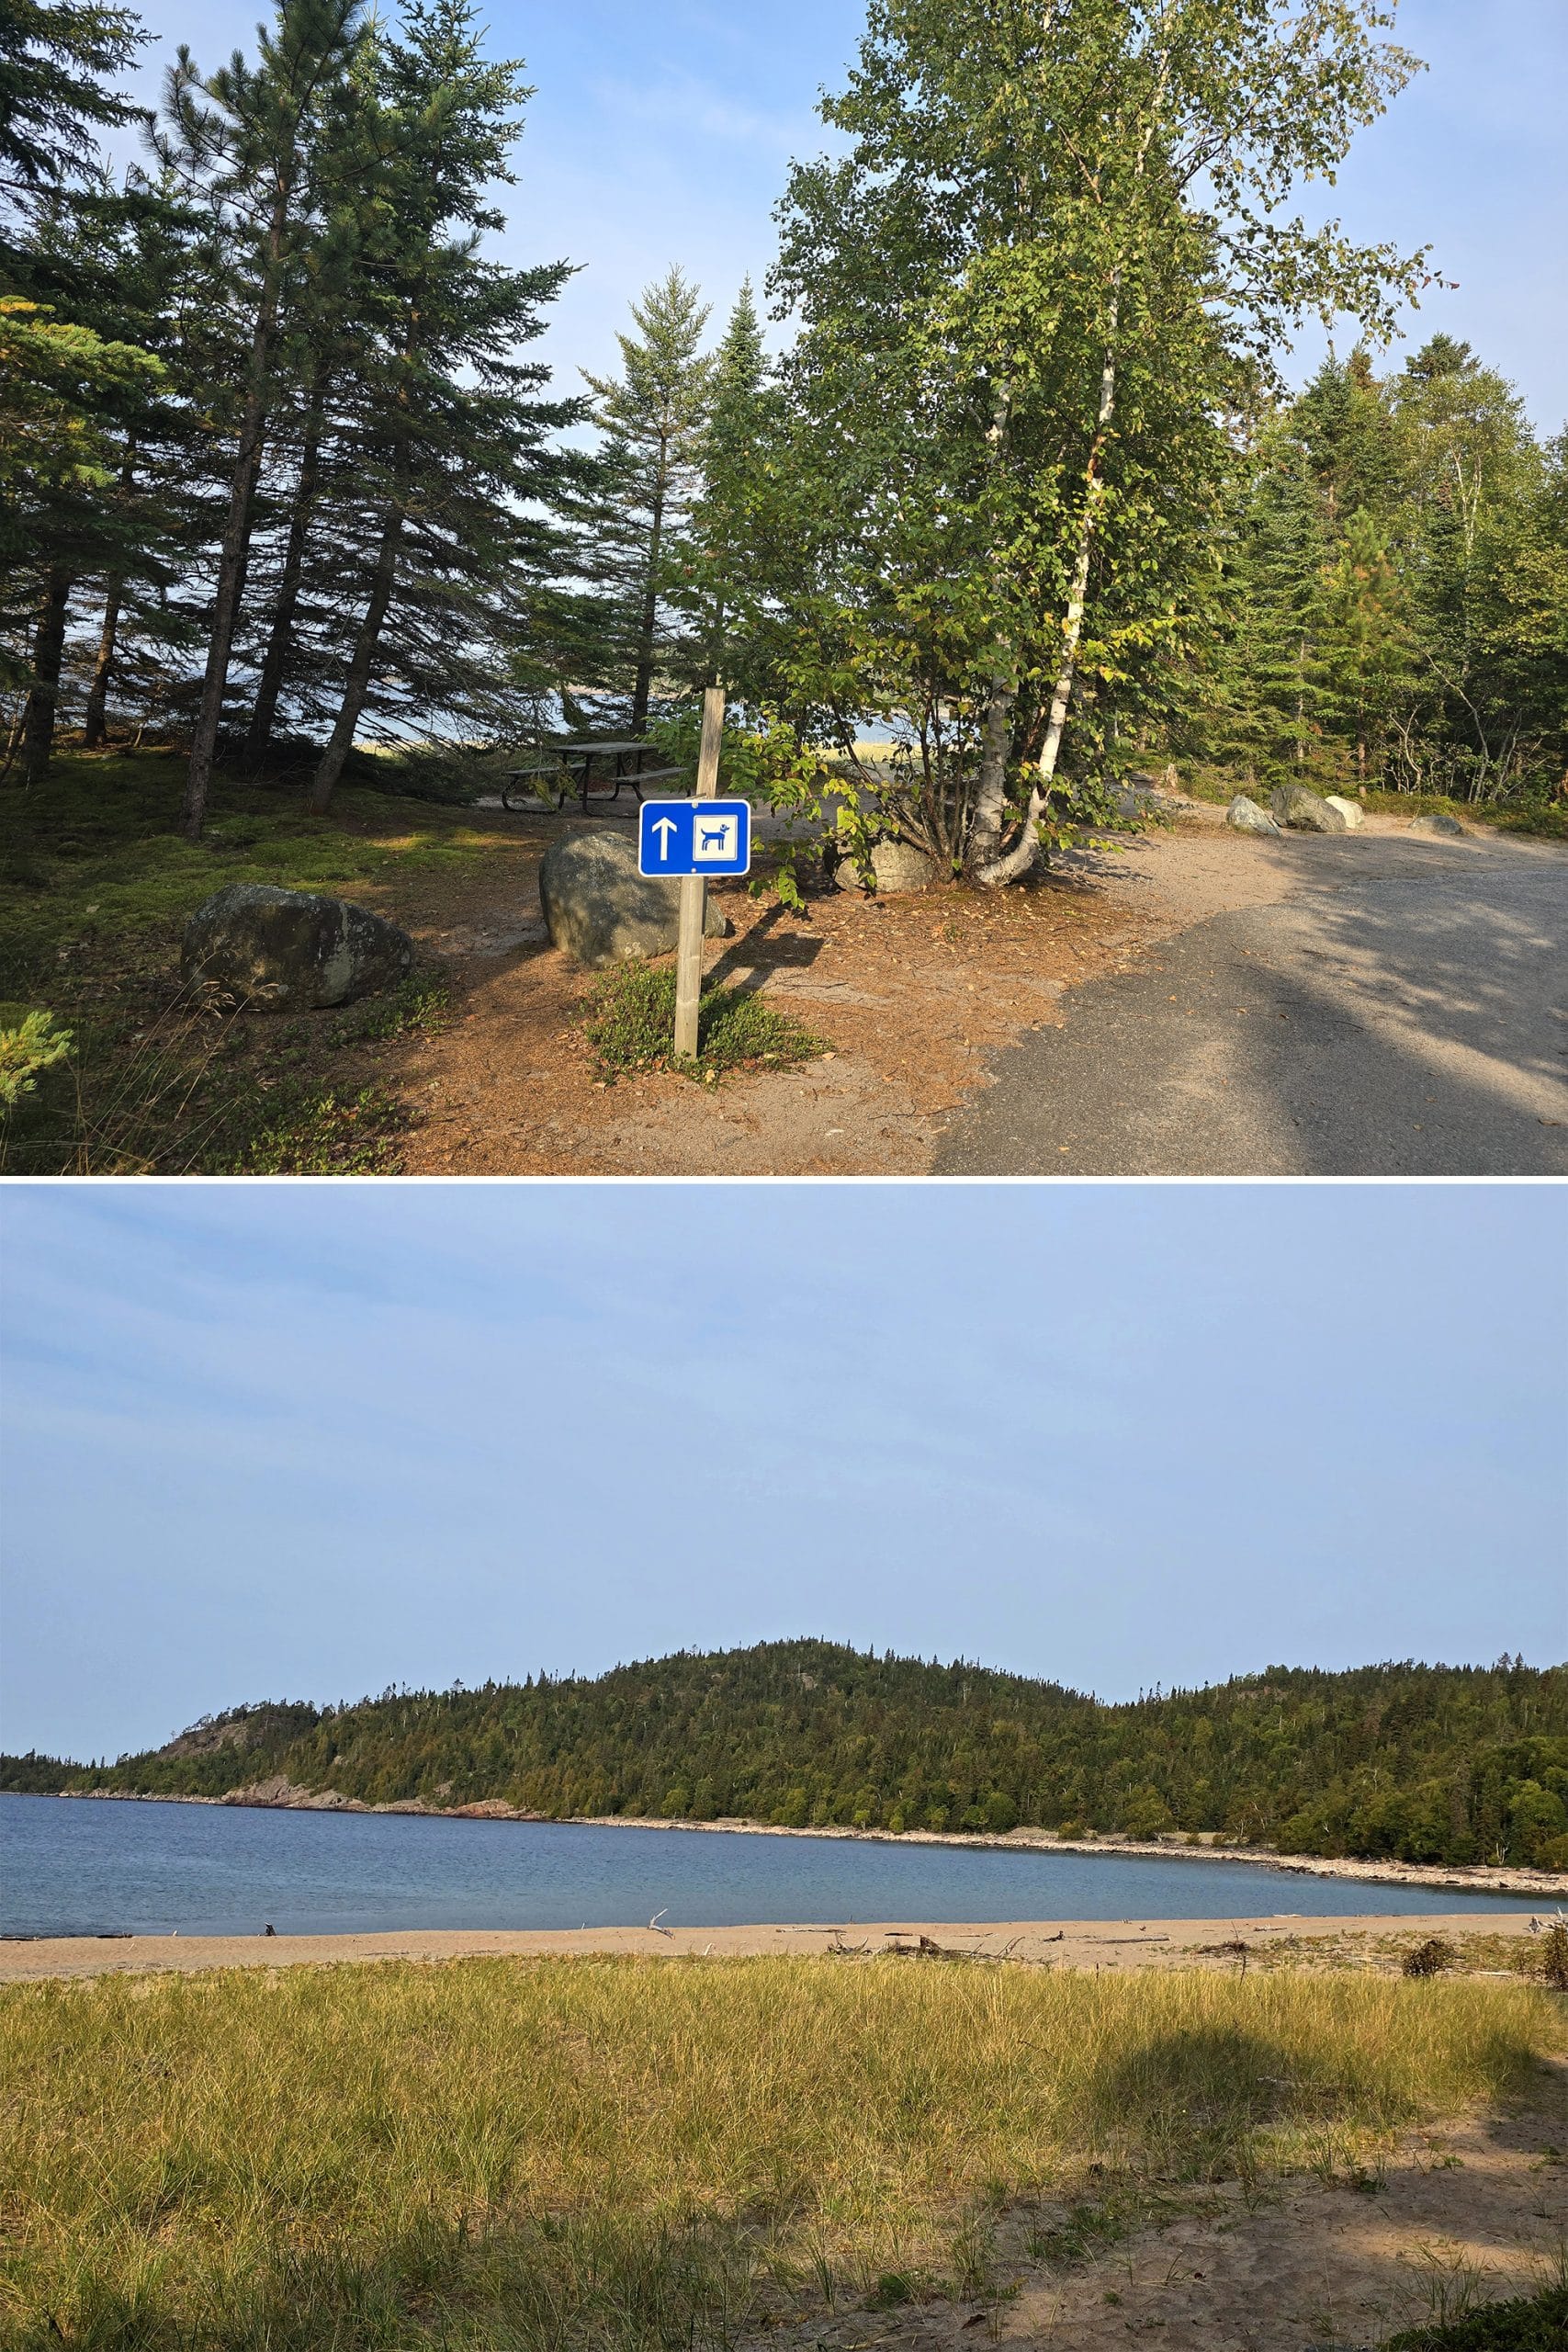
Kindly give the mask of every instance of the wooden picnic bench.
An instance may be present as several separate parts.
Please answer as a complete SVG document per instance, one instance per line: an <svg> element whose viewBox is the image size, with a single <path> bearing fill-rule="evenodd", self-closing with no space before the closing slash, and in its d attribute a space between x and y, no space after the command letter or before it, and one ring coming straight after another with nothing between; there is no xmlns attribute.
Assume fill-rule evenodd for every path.
<svg viewBox="0 0 1568 2352"><path fill-rule="evenodd" d="M647 787L658 786L691 789L685 771L672 764L649 769L641 764L646 758L658 755L656 747L640 739L616 742L578 741L545 748L507 773L502 789L502 807L510 810L531 803L552 803L558 814L574 796L587 815L592 801L616 803L623 788L630 787L636 805L640 806ZM612 763L610 775L594 783L594 765L607 760Z"/></svg>

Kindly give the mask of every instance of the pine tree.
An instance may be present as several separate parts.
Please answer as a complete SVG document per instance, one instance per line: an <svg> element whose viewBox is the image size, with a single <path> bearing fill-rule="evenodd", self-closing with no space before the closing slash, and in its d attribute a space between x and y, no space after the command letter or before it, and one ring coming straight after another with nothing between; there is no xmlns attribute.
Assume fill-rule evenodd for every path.
<svg viewBox="0 0 1568 2352"><path fill-rule="evenodd" d="M89 662L83 721L83 746L96 749L106 740L111 697L128 668L148 660L161 667L195 639L196 616L174 592L204 545L209 517L207 436L196 391L212 361L209 334L191 342L190 320L213 309L210 256L203 252L203 223L169 183L130 169L121 188L107 182L77 197L72 208L73 235L58 244L40 244L37 267L50 269L61 305L101 333L148 352L159 363L160 376L108 419L116 447L113 477L97 498L102 546L80 584L103 605Z"/></svg>
<svg viewBox="0 0 1568 2352"><path fill-rule="evenodd" d="M170 75L160 154L165 164L214 208L231 236L236 293L246 316L249 344L213 595L209 650L186 779L182 820L189 839L201 835L222 718L271 401L277 340L290 277L310 225L304 210L311 192L309 158L324 115L341 99L364 0L280 0L275 30L261 34L255 68L237 53L228 66L204 80L184 47Z"/></svg>
<svg viewBox="0 0 1568 2352"><path fill-rule="evenodd" d="M242 660L255 677L244 743L245 764L258 769L267 759L286 691L302 713L310 704L306 684L313 666L302 650L310 557L335 468L347 464L339 405L346 384L366 359L372 334L360 266L383 194L367 100L374 71L374 42L360 42L347 92L323 119L310 152L311 234L304 240L281 317L265 459L254 507L243 603L238 625Z"/></svg>

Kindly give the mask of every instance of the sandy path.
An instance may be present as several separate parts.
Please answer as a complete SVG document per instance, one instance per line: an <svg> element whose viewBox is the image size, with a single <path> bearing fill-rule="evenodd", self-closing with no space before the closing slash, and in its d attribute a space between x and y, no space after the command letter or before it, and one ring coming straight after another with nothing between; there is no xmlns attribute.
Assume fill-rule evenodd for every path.
<svg viewBox="0 0 1568 2352"><path fill-rule="evenodd" d="M1328 1917L1238 1915L1235 1919L964 1923L853 1923L661 1929L637 1928L498 1931L428 1930L311 1936L68 1938L0 1943L0 1983L59 1977L90 1977L115 1971L194 1971L220 1967L494 1956L537 1958L589 1953L741 1956L879 1951L925 1937L942 1950L1083 1968L1239 1964L1214 1947L1240 1938L1259 1953L1320 1955L1338 1965L1364 1954L1382 1938L1526 1937L1531 1914L1521 1912Z"/></svg>
<svg viewBox="0 0 1568 2352"><path fill-rule="evenodd" d="M1062 2352L1120 2352L1145 2336L1205 2352L1351 2352L1399 2331L1558 2283L1568 2222L1568 2166L1562 2156L1568 2082L1562 2065L1543 2067L1530 2097L1506 2115L1472 2118L1412 2133L1382 2158L1350 2167L1325 2143L1322 2177L1246 2192L1236 2182L1171 2200L1176 2210L1163 2226L1145 2226L1082 2264L1055 2268L1027 2256L1027 2227L1049 2229L1066 2216L1049 2205L1035 2216L1009 2215L998 2233L997 2277L1010 2291L988 2303L941 2304L791 2325L761 2339L774 2352L865 2352L873 2346L920 2352L987 2343Z"/></svg>

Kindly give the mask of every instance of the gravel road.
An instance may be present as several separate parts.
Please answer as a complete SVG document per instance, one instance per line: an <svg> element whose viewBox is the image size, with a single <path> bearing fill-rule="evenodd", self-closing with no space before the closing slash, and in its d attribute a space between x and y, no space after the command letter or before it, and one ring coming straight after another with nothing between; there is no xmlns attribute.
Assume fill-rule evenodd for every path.
<svg viewBox="0 0 1568 2352"><path fill-rule="evenodd" d="M1061 1024L1034 1031L992 1063L993 1083L952 1122L938 1148L935 1173L986 1175L1561 1175L1568 1173L1568 851L1495 834L1446 842L1382 825L1348 835L1230 844L1155 836L1124 885L1179 899L1188 871L1199 872L1207 894L1187 895L1192 919L1136 968L1091 981L1063 998Z"/></svg>

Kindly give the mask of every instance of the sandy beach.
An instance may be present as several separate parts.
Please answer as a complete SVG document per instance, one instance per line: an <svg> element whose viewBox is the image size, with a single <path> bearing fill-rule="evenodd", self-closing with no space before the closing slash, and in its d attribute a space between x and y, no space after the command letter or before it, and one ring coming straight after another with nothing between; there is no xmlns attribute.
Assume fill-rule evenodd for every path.
<svg viewBox="0 0 1568 2352"><path fill-rule="evenodd" d="M1466 1937L1517 1939L1529 1936L1531 1913L1317 1916L1248 1914L1233 1919L1061 1922L852 1922L671 1929L633 1927L569 1930L425 1930L309 1936L63 1938L0 1943L0 1983L96 1976L113 1972L197 1972L218 1968L504 1956L534 1960L599 1953L654 1958L833 1954L865 1957L926 1942L941 1952L1077 1968L1238 1965L1238 1941L1263 1962L1287 1957L1335 1965L1375 1961L1380 1941L1438 1936L1459 1944Z"/></svg>

